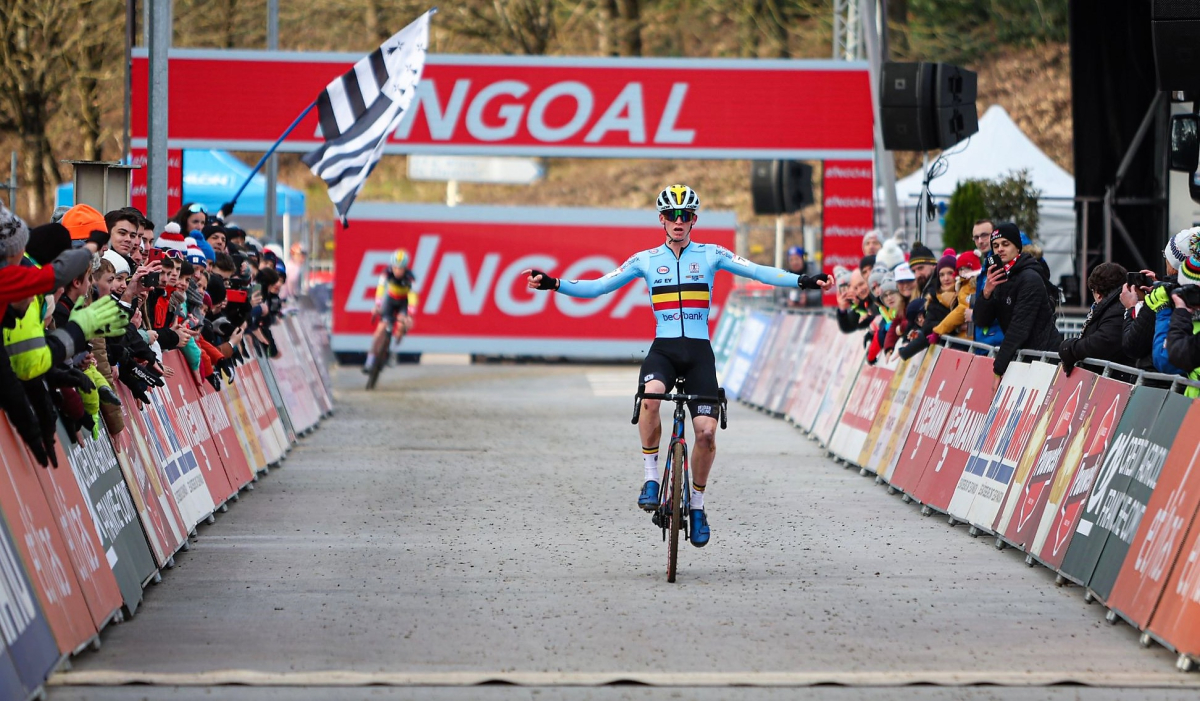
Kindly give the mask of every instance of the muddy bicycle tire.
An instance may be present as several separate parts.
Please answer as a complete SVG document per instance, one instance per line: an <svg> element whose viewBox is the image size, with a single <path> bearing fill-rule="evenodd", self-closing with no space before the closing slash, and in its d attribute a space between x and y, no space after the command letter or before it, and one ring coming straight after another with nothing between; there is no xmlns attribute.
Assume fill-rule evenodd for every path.
<svg viewBox="0 0 1200 701"><path fill-rule="evenodd" d="M676 574L680 531L683 517L682 510L682 491L684 452L684 445L680 442L676 442L671 449L671 473L670 477L671 489L670 506L671 510L669 532L667 581L673 584L676 580Z"/></svg>

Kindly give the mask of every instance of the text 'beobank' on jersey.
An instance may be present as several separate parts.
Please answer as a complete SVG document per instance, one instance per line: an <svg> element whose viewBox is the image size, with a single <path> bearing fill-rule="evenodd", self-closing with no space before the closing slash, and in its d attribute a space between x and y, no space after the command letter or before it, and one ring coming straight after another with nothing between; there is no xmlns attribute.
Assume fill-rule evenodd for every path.
<svg viewBox="0 0 1200 701"><path fill-rule="evenodd" d="M558 291L571 297L592 298L613 291L640 277L644 279L649 289L656 322L656 338L677 338L682 337L709 340L708 322L714 274L720 270L775 286L794 287L798 285L798 275L773 267L757 265L717 245L691 242L676 259L673 251L665 245L637 253L615 270L596 280L561 280Z"/></svg>

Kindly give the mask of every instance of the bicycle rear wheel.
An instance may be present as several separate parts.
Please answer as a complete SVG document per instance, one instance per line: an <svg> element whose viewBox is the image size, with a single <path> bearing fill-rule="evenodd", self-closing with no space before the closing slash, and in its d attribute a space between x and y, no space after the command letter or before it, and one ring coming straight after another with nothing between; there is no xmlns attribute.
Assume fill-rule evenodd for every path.
<svg viewBox="0 0 1200 701"><path fill-rule="evenodd" d="M668 553L668 571L667 582L672 583L676 582L676 577L679 536L683 518L682 509L682 492L684 449L682 442L677 442L672 445L670 458L671 462L670 482L671 486L670 507L670 531Z"/></svg>

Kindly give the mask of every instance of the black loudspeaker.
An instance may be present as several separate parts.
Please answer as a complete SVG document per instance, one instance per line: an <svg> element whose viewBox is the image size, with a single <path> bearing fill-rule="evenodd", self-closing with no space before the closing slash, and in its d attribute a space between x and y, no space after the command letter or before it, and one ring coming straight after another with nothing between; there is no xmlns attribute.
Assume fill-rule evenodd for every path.
<svg viewBox="0 0 1200 701"><path fill-rule="evenodd" d="M885 62L883 66L880 99L884 148L890 150L930 150L936 140L936 122L931 108L934 102L935 64Z"/></svg>
<svg viewBox="0 0 1200 701"><path fill-rule="evenodd" d="M1151 12L1153 41L1158 88L1165 91L1200 91L1200 73L1197 69L1197 63L1200 59L1200 4L1191 0L1152 0Z"/></svg>
<svg viewBox="0 0 1200 701"><path fill-rule="evenodd" d="M812 166L801 162L791 161L783 161L781 167L781 193L784 212L790 213L798 211L804 207L814 203L814 195L812 178L813 170Z"/></svg>
<svg viewBox="0 0 1200 701"><path fill-rule="evenodd" d="M880 96L883 140L885 149L922 151L948 148L978 131L978 116L975 102L977 95L977 77L974 72L949 64L888 62L883 66Z"/></svg>
<svg viewBox="0 0 1200 701"><path fill-rule="evenodd" d="M815 201L812 180L813 169L809 164L793 161L780 161L753 161L751 173L751 190L753 207L755 215L775 215L795 212Z"/></svg>
<svg viewBox="0 0 1200 701"><path fill-rule="evenodd" d="M782 179L781 161L756 160L752 162L751 175L751 189L753 210L756 215L780 214L784 212L781 183Z"/></svg>

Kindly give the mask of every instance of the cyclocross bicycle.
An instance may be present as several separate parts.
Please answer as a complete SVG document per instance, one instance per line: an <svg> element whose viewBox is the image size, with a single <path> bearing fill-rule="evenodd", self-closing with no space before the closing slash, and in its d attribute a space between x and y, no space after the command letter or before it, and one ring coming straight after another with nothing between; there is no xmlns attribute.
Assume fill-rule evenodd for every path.
<svg viewBox="0 0 1200 701"><path fill-rule="evenodd" d="M635 426L640 418L641 400L645 399L675 402L676 406L673 418L673 428L661 484L659 505L652 513L652 522L661 528L664 541L668 541L668 556L667 581L673 584L676 580L677 561L680 529L684 531L684 539L691 539L687 524L690 512L690 477L685 430L685 405L689 402L715 403L719 408L719 426L725 430L727 422L727 409L724 388L720 389L717 397L689 394L684 393L684 381L681 377L676 383L679 391L675 393L646 393L644 384L640 384L636 395L632 422Z"/></svg>
<svg viewBox="0 0 1200 701"><path fill-rule="evenodd" d="M375 348L374 362L369 369L366 386L366 390L373 390L382 371L400 341L406 332L403 324L398 324L396 318L392 318L386 322L384 335L381 344L382 348ZM372 319L372 326L377 323L377 319Z"/></svg>

